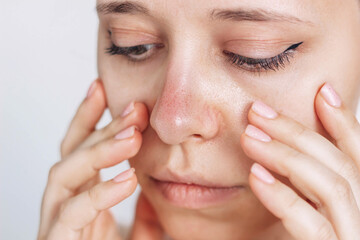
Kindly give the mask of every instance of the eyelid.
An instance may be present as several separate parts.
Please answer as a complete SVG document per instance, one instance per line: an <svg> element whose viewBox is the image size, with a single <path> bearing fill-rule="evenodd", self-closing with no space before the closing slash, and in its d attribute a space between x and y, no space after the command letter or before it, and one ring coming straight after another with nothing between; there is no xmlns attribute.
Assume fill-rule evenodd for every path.
<svg viewBox="0 0 360 240"><path fill-rule="evenodd" d="M237 67L253 72L259 72L262 70L271 70L275 71L285 67L285 64L290 62L289 58L292 57L295 51L303 42L298 42L300 43L294 44L289 47L284 51L277 55L269 58L251 58L247 57L231 52L224 50L224 54L228 56L228 60Z"/></svg>
<svg viewBox="0 0 360 240"><path fill-rule="evenodd" d="M272 55L268 57L259 57L259 58L243 56L244 55L233 53L235 54L248 59L255 60L269 60L273 58L277 57L282 54L291 50L295 50L296 49L301 45L302 45L303 42L298 42L300 43L292 44L289 46L284 50L280 53L275 55Z"/></svg>
<svg viewBox="0 0 360 240"><path fill-rule="evenodd" d="M113 43L119 46L126 47L130 47L139 45L143 45L152 43L156 43L160 42L160 39L150 34L133 30L115 29L108 30L108 32Z"/></svg>
<svg viewBox="0 0 360 240"><path fill-rule="evenodd" d="M295 42L275 40L257 40L253 39L249 40L245 39L246 40L236 40L228 41L224 48L228 51L239 54L239 55L254 59L262 59L269 58L273 57L282 52L287 51L285 50Z"/></svg>

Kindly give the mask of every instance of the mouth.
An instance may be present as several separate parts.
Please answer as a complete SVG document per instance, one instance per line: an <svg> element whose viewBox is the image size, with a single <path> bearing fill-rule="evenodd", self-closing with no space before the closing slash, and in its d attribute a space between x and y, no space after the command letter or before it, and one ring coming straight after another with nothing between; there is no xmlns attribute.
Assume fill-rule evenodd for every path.
<svg viewBox="0 0 360 240"><path fill-rule="evenodd" d="M166 201L175 206L184 208L195 209L214 207L225 203L239 195L245 188L245 186L241 185L226 186L206 180L193 174L189 175L176 175L167 171L155 176L150 176L150 179L155 188L158 192Z"/></svg>

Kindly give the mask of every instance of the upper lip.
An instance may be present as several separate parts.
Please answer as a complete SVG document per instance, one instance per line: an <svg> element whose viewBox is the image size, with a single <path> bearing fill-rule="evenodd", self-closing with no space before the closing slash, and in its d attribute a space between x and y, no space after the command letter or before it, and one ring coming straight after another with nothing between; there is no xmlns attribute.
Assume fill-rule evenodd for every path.
<svg viewBox="0 0 360 240"><path fill-rule="evenodd" d="M214 188L226 188L237 187L241 187L241 185L225 185L218 182L214 182L206 179L200 175L196 173L186 173L178 174L172 171L168 170L165 170L158 172L150 177L158 181L166 182L170 182L184 184L189 184L198 185L203 187Z"/></svg>

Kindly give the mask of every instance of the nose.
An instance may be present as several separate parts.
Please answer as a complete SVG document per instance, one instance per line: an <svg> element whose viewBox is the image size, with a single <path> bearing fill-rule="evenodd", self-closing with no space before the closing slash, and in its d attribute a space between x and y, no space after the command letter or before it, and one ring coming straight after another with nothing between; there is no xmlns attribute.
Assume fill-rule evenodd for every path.
<svg viewBox="0 0 360 240"><path fill-rule="evenodd" d="M150 116L150 124L157 133L159 137L164 143L172 145L179 144L194 139L208 140L214 138L219 131L219 123L220 115L219 111L215 108L215 104L209 99L211 94L207 93L206 80L205 81L204 71L196 71L194 68L195 64L192 63L191 58L187 57L187 61L181 61L169 63L163 83L162 91L158 95L156 102ZM185 59L178 56L177 59Z"/></svg>

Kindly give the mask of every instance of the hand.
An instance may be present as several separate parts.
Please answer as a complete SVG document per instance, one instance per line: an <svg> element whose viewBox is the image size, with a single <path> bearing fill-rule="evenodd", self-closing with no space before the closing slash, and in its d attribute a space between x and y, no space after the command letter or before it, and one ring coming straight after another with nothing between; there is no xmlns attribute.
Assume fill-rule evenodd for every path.
<svg viewBox="0 0 360 240"><path fill-rule="evenodd" d="M101 81L97 79L89 89L88 96L81 104L71 123L67 133L61 144L61 161L57 162L51 169L42 202L40 226L37 239L85 240L98 239L121 239L115 222L109 210L113 206L117 204L132 194L137 186L137 179L133 169L129 169L111 180L101 183L99 171L104 168L110 167L136 155L141 146L142 140L141 132L145 130L148 124L148 114L146 106L140 103L132 103L125 110L126 116L120 116L116 118L107 126L99 130L95 130L96 125L107 106L105 94ZM133 231L150 239L160 239L160 225L156 223L156 214L149 210L151 206L142 194L139 200L138 209L148 209L147 211L137 211L136 218ZM152 228L146 227L149 222L149 212L151 212L152 220L151 224Z"/></svg>
<svg viewBox="0 0 360 240"><path fill-rule="evenodd" d="M350 110L346 108L339 97L329 84L325 84L316 96L315 107L318 116L328 134L335 141L330 141L321 135L305 127L292 119L277 113L266 105L258 101L253 104L248 116L250 123L245 132L241 137L241 144L246 154L255 161L251 169L249 180L252 190L266 208L282 221L285 228L295 239L318 240L328 240L332 239L347 240L359 239L360 233L360 214L359 210L360 198L360 125ZM298 195L295 191L272 176L264 167L269 169L289 179L299 192L309 199L309 203Z"/></svg>

